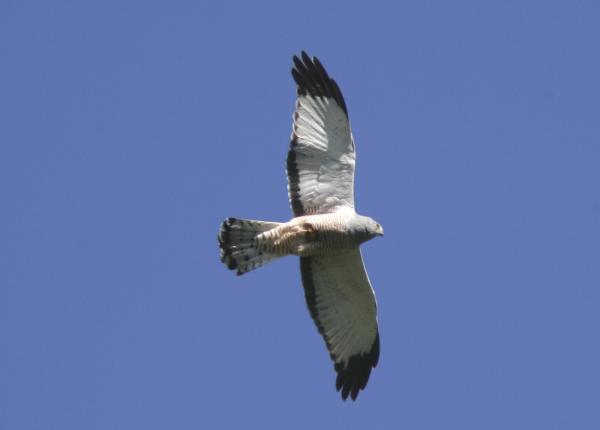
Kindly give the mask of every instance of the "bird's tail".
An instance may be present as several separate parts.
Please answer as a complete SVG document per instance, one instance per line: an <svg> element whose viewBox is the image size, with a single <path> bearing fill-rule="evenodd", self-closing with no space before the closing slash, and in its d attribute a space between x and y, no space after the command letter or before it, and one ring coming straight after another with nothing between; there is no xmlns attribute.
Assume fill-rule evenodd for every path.
<svg viewBox="0 0 600 430"><path fill-rule="evenodd" d="M272 229L280 225L281 223L250 220L245 220L233 218L229 218L222 223L218 236L221 260L230 270L237 270L237 274L240 275L257 268L281 256L282 255L268 253L258 249L256 238L259 234Z"/></svg>

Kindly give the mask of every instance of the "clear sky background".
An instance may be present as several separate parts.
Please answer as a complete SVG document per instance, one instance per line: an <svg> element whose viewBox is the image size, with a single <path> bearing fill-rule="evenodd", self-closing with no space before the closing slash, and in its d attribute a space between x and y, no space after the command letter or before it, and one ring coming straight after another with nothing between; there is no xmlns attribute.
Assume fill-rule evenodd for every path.
<svg viewBox="0 0 600 430"><path fill-rule="evenodd" d="M600 5L595 1L411 2L369 3L302 1L289 2L3 1L0 11L0 429L211 429L215 428L474 429L600 429L600 41ZM334 387L334 368L305 307L297 260L290 257L238 278L219 262L216 235L221 219L232 216L285 221L290 217L284 169L296 92L289 72L292 55L303 49L318 57L340 85L347 101L358 152L356 191L357 209L381 222L387 234L363 246L367 268L377 293L382 347L380 363L357 402L342 402Z"/></svg>

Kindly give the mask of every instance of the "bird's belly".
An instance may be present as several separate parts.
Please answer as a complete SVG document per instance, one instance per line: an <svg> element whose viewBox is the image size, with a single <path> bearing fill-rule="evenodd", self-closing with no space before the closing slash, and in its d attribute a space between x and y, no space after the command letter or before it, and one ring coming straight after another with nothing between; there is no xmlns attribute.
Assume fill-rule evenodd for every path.
<svg viewBox="0 0 600 430"><path fill-rule="evenodd" d="M356 247L356 245L350 236L346 234L341 219L331 215L318 215L299 217L265 234L260 240L266 250L280 254L292 254L303 256L325 255Z"/></svg>
<svg viewBox="0 0 600 430"><path fill-rule="evenodd" d="M336 252L342 250L348 249L354 245L350 243L347 236L337 231L313 231L309 230L297 239L296 249L291 253L301 256L305 256L324 255Z"/></svg>

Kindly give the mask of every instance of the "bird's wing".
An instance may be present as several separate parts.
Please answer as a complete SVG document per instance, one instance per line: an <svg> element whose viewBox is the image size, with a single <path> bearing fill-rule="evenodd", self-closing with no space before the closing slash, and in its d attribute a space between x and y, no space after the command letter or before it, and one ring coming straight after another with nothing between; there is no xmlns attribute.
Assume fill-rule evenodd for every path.
<svg viewBox="0 0 600 430"><path fill-rule="evenodd" d="M353 188L355 164L355 147L351 133L345 101L336 82L330 78L324 68L316 57L311 58L303 51L300 58L294 55L292 74L297 86L297 100L290 147L287 159L288 193L294 216L322 213L331 213L342 207L354 208Z"/></svg>
<svg viewBox="0 0 600 430"><path fill-rule="evenodd" d="M341 392L344 400L350 395L354 401L360 389L364 389L367 383L372 369L377 365L380 348L376 312L376 302L373 290L364 267L359 248L325 257L301 257L301 271L306 301L311 315L320 333L324 339L337 372L336 389Z"/></svg>

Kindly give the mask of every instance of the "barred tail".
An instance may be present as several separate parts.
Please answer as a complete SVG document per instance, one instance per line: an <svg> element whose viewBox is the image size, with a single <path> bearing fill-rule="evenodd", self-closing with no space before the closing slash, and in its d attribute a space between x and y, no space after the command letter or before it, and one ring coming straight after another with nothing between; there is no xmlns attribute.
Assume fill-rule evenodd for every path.
<svg viewBox="0 0 600 430"><path fill-rule="evenodd" d="M250 220L244 220L233 218L229 218L222 223L218 236L221 260L230 270L237 270L237 274L240 275L257 268L281 256L281 255L269 253L259 250L255 239L257 235L274 228L280 225L281 223Z"/></svg>

